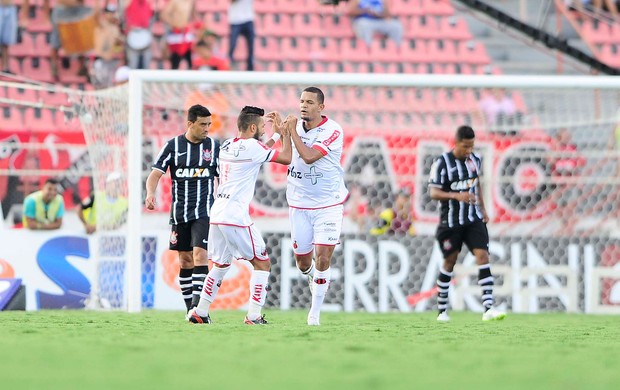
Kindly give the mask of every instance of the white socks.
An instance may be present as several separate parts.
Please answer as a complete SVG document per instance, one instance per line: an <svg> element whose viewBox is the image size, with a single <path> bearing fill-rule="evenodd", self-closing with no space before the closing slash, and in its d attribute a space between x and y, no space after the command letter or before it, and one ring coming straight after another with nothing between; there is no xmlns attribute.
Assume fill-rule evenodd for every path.
<svg viewBox="0 0 620 390"><path fill-rule="evenodd" d="M310 323L310 318L313 318L317 320L317 325L320 316L320 312L326 293L328 289L331 275L331 268L327 268L325 271L321 271L315 270L313 279L312 302L311 307L308 315Z"/></svg>
<svg viewBox="0 0 620 390"><path fill-rule="evenodd" d="M253 270L250 282L250 295L247 318L250 320L257 320L261 315L261 310L265 303L266 299L268 280L270 273L269 271L265 271Z"/></svg>
<svg viewBox="0 0 620 390"><path fill-rule="evenodd" d="M315 265L314 260L313 260L310 267L305 271L302 271L300 268L300 272L304 275L312 277L314 277L315 269Z"/></svg>
<svg viewBox="0 0 620 390"><path fill-rule="evenodd" d="M215 297L221 285L225 275L230 268L230 266L225 268L213 267L205 279L204 282L203 288L200 295L200 301L196 309L196 314L202 317L209 315L209 308Z"/></svg>

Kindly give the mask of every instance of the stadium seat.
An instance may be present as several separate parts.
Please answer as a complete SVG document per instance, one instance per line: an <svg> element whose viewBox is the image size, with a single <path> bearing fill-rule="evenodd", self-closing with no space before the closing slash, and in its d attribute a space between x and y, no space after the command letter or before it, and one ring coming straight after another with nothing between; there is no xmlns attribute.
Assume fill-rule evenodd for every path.
<svg viewBox="0 0 620 390"><path fill-rule="evenodd" d="M331 38L312 38L310 41L310 56L313 61L336 61L341 58L339 50L338 40Z"/></svg>
<svg viewBox="0 0 620 390"><path fill-rule="evenodd" d="M338 38L353 38L355 37L352 26L350 17L342 15L328 15L323 17L323 22L322 26L324 31L327 36Z"/></svg>
<svg viewBox="0 0 620 390"><path fill-rule="evenodd" d="M322 37L326 35L322 27L322 19L320 15L316 14L307 13L307 14L298 13L291 16L292 29L296 37Z"/></svg>
<svg viewBox="0 0 620 390"><path fill-rule="evenodd" d="M463 62L473 64L479 65L483 65L490 64L491 62L485 47L482 43L473 41L467 42L457 42L457 48L458 56Z"/></svg>
<svg viewBox="0 0 620 390"><path fill-rule="evenodd" d="M405 32L407 38L424 39L431 39L435 40L444 38L440 31L436 21L435 17L425 15L423 16L415 16L411 18Z"/></svg>
<svg viewBox="0 0 620 390"><path fill-rule="evenodd" d="M446 0L420 0L421 2L420 6L424 14L444 16L449 16L454 14L454 10L450 2Z"/></svg>
<svg viewBox="0 0 620 390"><path fill-rule="evenodd" d="M439 19L439 30L444 39L463 40L471 40L472 36L465 20L461 18L451 17L443 17Z"/></svg>
<svg viewBox="0 0 620 390"><path fill-rule="evenodd" d="M283 38L281 41L281 45L280 58L291 61L304 62L310 61L310 48L308 42L305 38Z"/></svg>
<svg viewBox="0 0 620 390"><path fill-rule="evenodd" d="M261 37L255 44L255 59L260 60L273 61L277 61L282 58L280 49L280 45L277 38L273 37Z"/></svg>
<svg viewBox="0 0 620 390"><path fill-rule="evenodd" d="M583 39L592 44L609 44L615 42L613 37L611 28L608 24L601 21L588 19L584 19L581 25L581 32Z"/></svg>
<svg viewBox="0 0 620 390"><path fill-rule="evenodd" d="M418 16L422 15L422 11L418 4L414 4L419 0L393 0L390 4L390 10L391 14L401 19L414 15Z"/></svg>
<svg viewBox="0 0 620 390"><path fill-rule="evenodd" d="M24 124L22 120L20 112L16 108L12 109L9 106L7 111L9 114L8 118L2 113L0 113L0 129L5 130L20 130L24 129ZM6 107L1 107L4 112Z"/></svg>
<svg viewBox="0 0 620 390"><path fill-rule="evenodd" d="M35 131L50 131L57 130L59 127L54 114L51 110L47 109L43 109L30 107L27 107L24 112L24 118L25 126L29 129Z"/></svg>

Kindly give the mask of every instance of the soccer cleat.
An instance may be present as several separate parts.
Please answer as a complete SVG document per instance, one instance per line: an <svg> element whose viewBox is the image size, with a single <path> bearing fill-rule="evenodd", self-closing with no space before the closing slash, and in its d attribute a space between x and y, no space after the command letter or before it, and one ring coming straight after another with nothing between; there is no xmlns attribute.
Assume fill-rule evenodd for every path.
<svg viewBox="0 0 620 390"><path fill-rule="evenodd" d="M192 308L188 314L188 320L190 323L199 324L211 324L212 322L209 315L205 316L207 317L202 317L197 314L195 308L193 310Z"/></svg>
<svg viewBox="0 0 620 390"><path fill-rule="evenodd" d="M317 317L311 316L309 315L307 319L307 324L310 326L320 326L319 318Z"/></svg>
<svg viewBox="0 0 620 390"><path fill-rule="evenodd" d="M246 315L244 322L244 323L248 325L264 325L268 324L263 315L254 320L250 320Z"/></svg>
<svg viewBox="0 0 620 390"><path fill-rule="evenodd" d="M437 317L437 321L440 322L449 322L450 320L450 318L447 312L448 311L444 311L440 313L439 314Z"/></svg>
<svg viewBox="0 0 620 390"><path fill-rule="evenodd" d="M500 310L493 307L490 307L487 311L483 313L482 317L482 321L495 321L502 320L506 317L506 313L505 312Z"/></svg>

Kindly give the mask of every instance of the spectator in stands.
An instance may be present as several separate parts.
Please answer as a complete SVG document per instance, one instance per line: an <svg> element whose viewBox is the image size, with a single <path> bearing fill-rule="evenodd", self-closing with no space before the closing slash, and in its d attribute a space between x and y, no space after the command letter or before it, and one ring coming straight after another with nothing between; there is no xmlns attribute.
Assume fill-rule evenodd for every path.
<svg viewBox="0 0 620 390"><path fill-rule="evenodd" d="M98 11L97 16L97 22L94 35L95 45L94 52L95 58L91 75L91 82L97 88L107 88L113 85L115 72L119 65L124 46L124 39L120 27L120 22L117 13L117 7L113 4L107 4L103 9Z"/></svg>
<svg viewBox="0 0 620 390"><path fill-rule="evenodd" d="M501 88L493 88L479 103L478 109L473 112L474 121L486 128L492 130L504 129L505 126L513 125L517 120L517 108L512 98L507 94L505 89Z"/></svg>
<svg viewBox="0 0 620 390"><path fill-rule="evenodd" d="M214 54L212 46L208 42L204 40L199 40L196 44L194 51L196 55L193 61L193 69L198 70L230 70L229 62L224 58L219 57Z"/></svg>
<svg viewBox="0 0 620 390"><path fill-rule="evenodd" d="M112 172L107 176L105 186L105 191L101 191L93 192L78 205L78 217L83 224L87 234L91 234L95 232L98 225L103 230L113 230L118 228L126 222L128 203L127 198L122 195L122 175L118 172Z"/></svg>
<svg viewBox="0 0 620 390"><path fill-rule="evenodd" d="M117 85L121 85L129 81L129 73L131 69L128 66L124 65L117 68L114 75L114 84Z"/></svg>
<svg viewBox="0 0 620 390"><path fill-rule="evenodd" d="M212 51L215 56L222 57L226 54L220 50L219 44L219 40L220 36L214 31L207 28L205 28L202 32L201 36L197 39L204 41L211 47Z"/></svg>
<svg viewBox="0 0 620 390"><path fill-rule="evenodd" d="M17 42L18 22L18 16L16 0L0 0L0 40L1 72L12 74L9 65L9 55L8 50L9 46L13 45ZM22 9L25 10L28 8L28 0L23 0ZM25 11L21 12L25 15Z"/></svg>
<svg viewBox="0 0 620 390"><path fill-rule="evenodd" d="M400 235L407 234L411 236L415 235L415 232L413 216L411 209L412 202L411 197L411 191L407 188L402 188L395 196L394 205L390 208L383 210L379 215L379 219L374 227L369 231L373 235L395 234Z"/></svg>
<svg viewBox="0 0 620 390"><path fill-rule="evenodd" d="M65 43L62 42L59 30L59 25L68 22L73 22L87 19L92 12L92 8L84 5L84 0L56 0L55 5L52 9L50 20L52 24L52 30L50 39L51 53L51 67L52 77L54 81L60 81L59 72L59 50ZM86 60L84 54L78 54L79 65L78 76L83 76L87 77L89 74L86 64ZM43 0L43 6L44 14L49 14L50 7L49 0Z"/></svg>
<svg viewBox="0 0 620 390"><path fill-rule="evenodd" d="M402 24L398 19L394 19L389 11L388 0L349 0L348 15L353 17L353 29L358 39L362 39L368 46L371 46L375 33L383 34L394 41L399 47L403 37L403 28Z"/></svg>
<svg viewBox="0 0 620 390"><path fill-rule="evenodd" d="M192 47L194 43L196 35L203 27L202 21L192 21L195 11L195 4L194 0L170 0L161 12L161 20L166 24L169 29L165 36L165 40L167 44L165 50L170 58L171 69L179 69L182 60L186 61L188 65L188 69L192 69Z"/></svg>
<svg viewBox="0 0 620 390"><path fill-rule="evenodd" d="M586 10L596 13L597 12L604 11L609 12L612 16L617 17L618 15L618 1L610 0L565 0L565 3L580 12L584 12Z"/></svg>
<svg viewBox="0 0 620 390"><path fill-rule="evenodd" d="M62 222L64 214L64 201L62 197L58 192L58 180L50 178L45 183L41 190L35 192L27 196L24 200L22 218L23 227L33 230L51 230L58 229L62 226Z"/></svg>
<svg viewBox="0 0 620 390"><path fill-rule="evenodd" d="M124 25L126 36L126 53L127 65L133 69L149 69L152 58L151 42L153 37L150 29L153 21L154 13L152 8L148 0L131 0L124 11Z"/></svg>
<svg viewBox="0 0 620 390"><path fill-rule="evenodd" d="M254 71L254 43L255 37L254 20L255 16L253 2L255 0L232 0L228 10L228 20L230 25L229 56L230 63L234 65L234 53L239 35L244 37L247 43L247 51L246 70L250 71Z"/></svg>

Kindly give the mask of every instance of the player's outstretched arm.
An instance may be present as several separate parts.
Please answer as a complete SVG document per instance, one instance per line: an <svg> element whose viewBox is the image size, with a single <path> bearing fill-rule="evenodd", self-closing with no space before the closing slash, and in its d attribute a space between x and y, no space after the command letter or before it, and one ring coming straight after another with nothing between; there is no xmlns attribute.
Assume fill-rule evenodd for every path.
<svg viewBox="0 0 620 390"><path fill-rule="evenodd" d="M148 210L155 210L155 194L159 180L163 176L163 172L156 169L153 169L149 175L146 182L146 186L147 194L145 200L145 205Z"/></svg>

